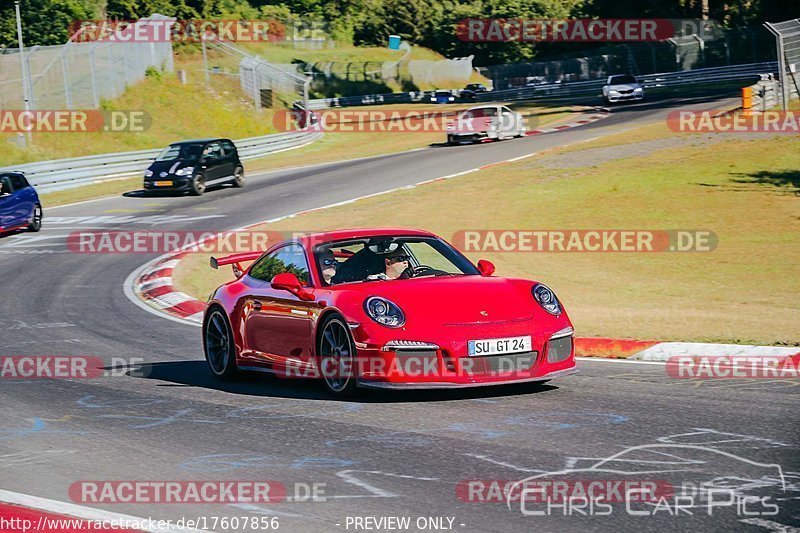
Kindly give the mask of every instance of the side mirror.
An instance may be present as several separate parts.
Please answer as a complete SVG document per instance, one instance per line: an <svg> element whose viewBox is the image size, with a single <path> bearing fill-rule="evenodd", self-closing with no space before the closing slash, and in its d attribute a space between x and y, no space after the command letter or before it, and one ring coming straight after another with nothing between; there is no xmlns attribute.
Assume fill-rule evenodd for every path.
<svg viewBox="0 0 800 533"><path fill-rule="evenodd" d="M284 290L293 294L303 301L313 301L314 297L313 293L306 291L296 276L290 272L285 272L279 274L274 277L271 283L271 288L278 290Z"/></svg>
<svg viewBox="0 0 800 533"><path fill-rule="evenodd" d="M485 277L490 276L495 272L495 268L494 264L487 260L479 260L477 266L479 271L481 275Z"/></svg>

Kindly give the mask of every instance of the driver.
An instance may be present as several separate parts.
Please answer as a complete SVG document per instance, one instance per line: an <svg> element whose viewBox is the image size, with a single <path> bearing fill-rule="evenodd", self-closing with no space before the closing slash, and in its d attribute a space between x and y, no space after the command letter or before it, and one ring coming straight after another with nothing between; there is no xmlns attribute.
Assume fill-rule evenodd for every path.
<svg viewBox="0 0 800 533"><path fill-rule="evenodd" d="M398 249L388 254L385 259L385 272L368 276L367 279L372 280L378 279L385 280L391 280L399 278L404 271L409 268L410 256L405 253L401 248Z"/></svg>
<svg viewBox="0 0 800 533"><path fill-rule="evenodd" d="M332 250L326 250L321 252L319 258L319 262L324 283L330 285L337 272L338 263Z"/></svg>

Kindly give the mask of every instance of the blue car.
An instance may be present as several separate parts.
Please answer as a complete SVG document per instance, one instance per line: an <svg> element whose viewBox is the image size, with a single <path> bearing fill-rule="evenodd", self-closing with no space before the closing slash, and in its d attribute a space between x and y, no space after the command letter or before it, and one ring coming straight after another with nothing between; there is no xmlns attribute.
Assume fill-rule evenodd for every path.
<svg viewBox="0 0 800 533"><path fill-rule="evenodd" d="M437 90L431 95L430 99L431 103L442 104L449 104L455 102L455 97L452 91L446 90Z"/></svg>
<svg viewBox="0 0 800 533"><path fill-rule="evenodd" d="M23 174L18 172L0 173L0 233L22 229L27 229L35 232L41 229L43 213L37 192L28 182Z"/></svg>

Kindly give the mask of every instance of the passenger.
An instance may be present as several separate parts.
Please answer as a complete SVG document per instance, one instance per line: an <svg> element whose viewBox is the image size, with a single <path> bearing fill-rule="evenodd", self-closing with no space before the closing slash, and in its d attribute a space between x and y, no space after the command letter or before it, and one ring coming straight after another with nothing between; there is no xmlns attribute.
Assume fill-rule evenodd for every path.
<svg viewBox="0 0 800 533"><path fill-rule="evenodd" d="M330 285L334 276L336 275L337 271L338 263L332 251L330 250L326 250L320 253L319 261L322 271L323 280L325 284Z"/></svg>

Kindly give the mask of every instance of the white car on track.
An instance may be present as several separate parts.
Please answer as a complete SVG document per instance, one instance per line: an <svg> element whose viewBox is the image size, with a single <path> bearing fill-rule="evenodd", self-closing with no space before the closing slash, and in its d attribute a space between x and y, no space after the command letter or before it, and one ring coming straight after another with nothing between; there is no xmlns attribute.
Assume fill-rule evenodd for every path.
<svg viewBox="0 0 800 533"><path fill-rule="evenodd" d="M447 127L447 144L458 144L464 142L479 142L483 140L501 140L524 136L527 130L524 118L520 113L513 111L505 105L489 104L470 108L458 114L453 122L449 123Z"/></svg>
<svg viewBox="0 0 800 533"><path fill-rule="evenodd" d="M640 82L632 75L627 74L609 76L606 84L602 90L604 99L608 103L612 103L630 100L642 100L644 97L644 89Z"/></svg>

